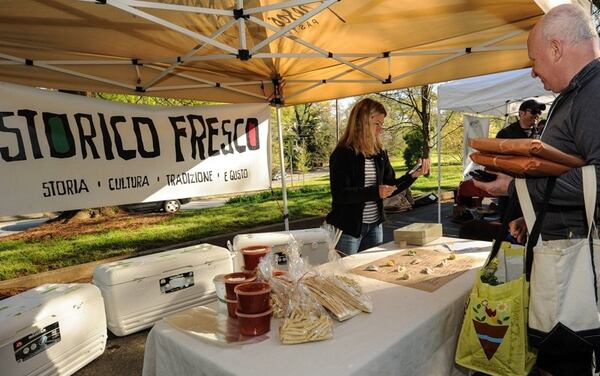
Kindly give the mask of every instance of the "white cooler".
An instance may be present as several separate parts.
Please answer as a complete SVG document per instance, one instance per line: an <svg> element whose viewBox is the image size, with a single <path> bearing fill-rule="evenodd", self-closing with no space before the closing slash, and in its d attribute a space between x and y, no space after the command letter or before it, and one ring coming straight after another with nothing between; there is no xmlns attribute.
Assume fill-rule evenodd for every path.
<svg viewBox="0 0 600 376"><path fill-rule="evenodd" d="M116 336L124 336L152 326L158 320L175 312L194 306L201 305L216 298L213 277L218 274L229 273L233 271L232 255L227 249L207 244L202 244L100 265L94 270L92 283L100 288L105 304L108 327Z"/></svg>
<svg viewBox="0 0 600 376"><path fill-rule="evenodd" d="M46 284L1 301L0 304L0 374L9 376L32 375L71 375L99 356L104 352L107 338L105 313L102 296L98 288L90 284Z"/></svg>
<svg viewBox="0 0 600 376"><path fill-rule="evenodd" d="M243 264L243 259L239 251L244 248L256 245L267 245L272 247L272 252L276 253L278 257L278 264L280 268L287 268L287 259L284 253L290 242L294 239L301 244L300 253L301 257L306 260L312 265L318 265L328 262L328 254L329 250L328 241L328 232L321 228L310 228L312 229L294 230L290 231L242 234L236 235L233 240L233 248L236 253L236 269L240 269Z"/></svg>

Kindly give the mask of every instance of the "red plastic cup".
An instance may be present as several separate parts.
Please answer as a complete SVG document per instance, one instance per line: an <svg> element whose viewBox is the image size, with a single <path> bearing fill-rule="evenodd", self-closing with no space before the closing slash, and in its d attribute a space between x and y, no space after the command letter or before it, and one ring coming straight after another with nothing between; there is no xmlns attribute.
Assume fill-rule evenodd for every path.
<svg viewBox="0 0 600 376"><path fill-rule="evenodd" d="M256 275L252 273L248 272L236 272L227 274L223 277L225 282L226 294L226 298L231 300L235 300L236 296L234 291L234 287L242 283L252 282L256 280Z"/></svg>
<svg viewBox="0 0 600 376"><path fill-rule="evenodd" d="M242 267L242 271L244 272L251 273L255 275L257 274L257 270L259 269L247 269L244 267Z"/></svg>
<svg viewBox="0 0 600 376"><path fill-rule="evenodd" d="M255 314L264 312L269 309L269 298L271 290L271 286L267 283L261 282L251 282L237 285L234 290L236 294L238 303L238 311L239 311L245 314Z"/></svg>
<svg viewBox="0 0 600 376"><path fill-rule="evenodd" d="M240 251L243 256L244 260L245 270L251 270L256 269L261 258L271 251L271 247L262 245L255 245L257 246L252 246L241 249Z"/></svg>
<svg viewBox="0 0 600 376"><path fill-rule="evenodd" d="M247 314L243 313L238 310L236 313L238 318L240 333L246 336L255 336L260 335L266 333L270 330L270 321L272 314L272 309L268 309L270 310L261 313L255 314Z"/></svg>
<svg viewBox="0 0 600 376"><path fill-rule="evenodd" d="M228 315L229 317L234 318L234 319L238 317L236 314L237 308L237 300L234 300L226 298L225 300L227 305Z"/></svg>

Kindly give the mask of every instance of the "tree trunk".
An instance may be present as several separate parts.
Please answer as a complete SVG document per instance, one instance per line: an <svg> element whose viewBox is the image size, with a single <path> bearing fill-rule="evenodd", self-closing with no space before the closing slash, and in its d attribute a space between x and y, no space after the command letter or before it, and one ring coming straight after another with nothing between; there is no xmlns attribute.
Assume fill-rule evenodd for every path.
<svg viewBox="0 0 600 376"><path fill-rule="evenodd" d="M425 85L421 87L421 112L423 144L422 158L429 158L430 152L430 123L431 119L430 110L430 105L431 85Z"/></svg>
<svg viewBox="0 0 600 376"><path fill-rule="evenodd" d="M76 210L70 210L61 212L58 216L47 222L60 222L65 224L70 222L77 221L83 221L91 219L95 219L103 217L112 217L121 215L125 212L117 206L109 206L105 207L91 208Z"/></svg>

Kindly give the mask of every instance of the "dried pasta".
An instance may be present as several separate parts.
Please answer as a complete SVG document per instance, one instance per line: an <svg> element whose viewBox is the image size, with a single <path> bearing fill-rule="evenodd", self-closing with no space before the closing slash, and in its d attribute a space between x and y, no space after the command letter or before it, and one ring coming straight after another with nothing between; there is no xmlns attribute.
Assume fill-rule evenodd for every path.
<svg viewBox="0 0 600 376"><path fill-rule="evenodd" d="M333 337L333 330L330 318L325 314L316 314L304 311L299 308L295 308L288 317L283 320L279 330L280 338L283 344L295 344L329 339Z"/></svg>

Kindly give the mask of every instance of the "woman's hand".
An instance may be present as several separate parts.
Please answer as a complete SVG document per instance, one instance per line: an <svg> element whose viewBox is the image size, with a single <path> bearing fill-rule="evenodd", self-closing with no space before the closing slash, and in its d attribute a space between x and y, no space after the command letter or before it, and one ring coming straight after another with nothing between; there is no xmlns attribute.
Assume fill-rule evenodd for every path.
<svg viewBox="0 0 600 376"><path fill-rule="evenodd" d="M411 173L410 172L411 177L416 178L422 175L426 175L429 173L430 167L430 160L428 159L419 159L417 163L421 163L421 167L417 170Z"/></svg>
<svg viewBox="0 0 600 376"><path fill-rule="evenodd" d="M384 199L388 197L397 189L396 186L382 185L380 185L379 188L379 195L381 199Z"/></svg>

